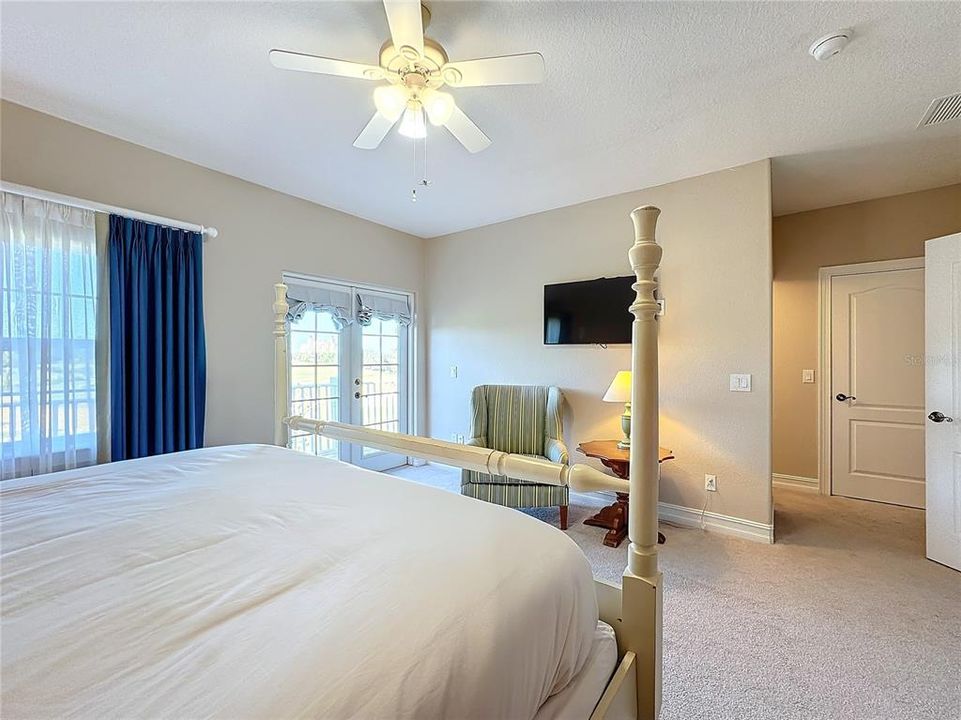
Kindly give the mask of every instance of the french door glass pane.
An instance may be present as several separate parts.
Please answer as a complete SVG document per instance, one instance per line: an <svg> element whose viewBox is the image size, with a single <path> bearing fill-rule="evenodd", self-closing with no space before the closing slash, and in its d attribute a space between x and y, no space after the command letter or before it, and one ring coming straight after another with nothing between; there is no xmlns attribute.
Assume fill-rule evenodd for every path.
<svg viewBox="0 0 961 720"><path fill-rule="evenodd" d="M300 319L291 322L290 343L290 397L291 413L318 420L340 420L340 370L342 343L342 336L328 313L309 310ZM339 455L338 443L331 439L305 433L291 432L291 447L302 451L337 459Z"/></svg>
<svg viewBox="0 0 961 720"><path fill-rule="evenodd" d="M402 327L396 320L381 320L375 317L368 326L362 326L362 344L363 350L361 423L365 426L395 432L400 431L400 398L398 352L399 340ZM366 457L379 451L365 447L362 455Z"/></svg>

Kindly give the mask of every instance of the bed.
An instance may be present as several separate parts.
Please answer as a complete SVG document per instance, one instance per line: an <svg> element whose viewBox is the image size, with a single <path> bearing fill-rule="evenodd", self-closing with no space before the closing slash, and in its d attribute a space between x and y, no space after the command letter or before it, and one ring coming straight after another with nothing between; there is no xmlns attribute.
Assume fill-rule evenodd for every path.
<svg viewBox="0 0 961 720"><path fill-rule="evenodd" d="M544 702L570 686L591 657L599 616L589 564L565 534L522 514L342 463L270 446L247 445L194 451L7 482L2 485L3 699L4 717L108 717L533 718ZM615 652L610 652L606 676L614 670Z"/></svg>
<svg viewBox="0 0 961 720"><path fill-rule="evenodd" d="M629 547L622 588L593 580L586 558L566 534L515 511L281 447L251 445L213 448L5 482L0 488L2 519L2 704L4 717L537 718L656 718L660 705L661 576L657 566L657 357L654 288L660 250L653 238L658 209L646 206L633 212L636 239L629 256L637 278L634 312L632 458L629 483L583 465L566 466L496 451L288 415L285 287L277 285L274 305L276 445L285 446L288 427L523 480L630 492Z"/></svg>

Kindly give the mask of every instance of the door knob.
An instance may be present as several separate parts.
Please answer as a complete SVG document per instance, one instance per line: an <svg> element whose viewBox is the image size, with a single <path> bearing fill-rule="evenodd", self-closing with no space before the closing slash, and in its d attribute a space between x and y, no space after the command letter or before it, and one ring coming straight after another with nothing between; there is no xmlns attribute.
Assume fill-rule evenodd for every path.
<svg viewBox="0 0 961 720"><path fill-rule="evenodd" d="M843 402L847 400L856 400L856 397L843 394L844 393L838 393L836 396L836 401Z"/></svg>
<svg viewBox="0 0 961 720"><path fill-rule="evenodd" d="M928 415L928 419L936 423L949 422L953 422L953 418L949 417L938 411L934 411Z"/></svg>
<svg viewBox="0 0 961 720"><path fill-rule="evenodd" d="M361 397L361 393L358 391L354 393L355 400L356 399L360 399Z"/></svg>

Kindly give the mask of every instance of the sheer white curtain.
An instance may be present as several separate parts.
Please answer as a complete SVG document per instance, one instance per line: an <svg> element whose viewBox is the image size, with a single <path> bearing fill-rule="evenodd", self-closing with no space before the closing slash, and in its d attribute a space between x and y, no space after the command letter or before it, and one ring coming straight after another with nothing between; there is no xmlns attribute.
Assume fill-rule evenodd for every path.
<svg viewBox="0 0 961 720"><path fill-rule="evenodd" d="M0 312L0 349L3 358L0 382L0 440L2 444L2 479L37 474L90 464L96 461L96 380L95 359L97 267L95 221L93 212L3 192L2 197L2 308Z"/></svg>

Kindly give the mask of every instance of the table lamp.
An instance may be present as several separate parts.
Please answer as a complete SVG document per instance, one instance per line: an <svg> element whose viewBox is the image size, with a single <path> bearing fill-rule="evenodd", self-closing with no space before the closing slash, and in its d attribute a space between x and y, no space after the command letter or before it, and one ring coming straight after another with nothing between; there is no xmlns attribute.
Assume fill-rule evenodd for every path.
<svg viewBox="0 0 961 720"><path fill-rule="evenodd" d="M625 403L625 410L621 417L621 426L625 437L618 442L618 448L625 449L630 449L631 415L631 371L619 371L615 376L603 398L605 402Z"/></svg>

